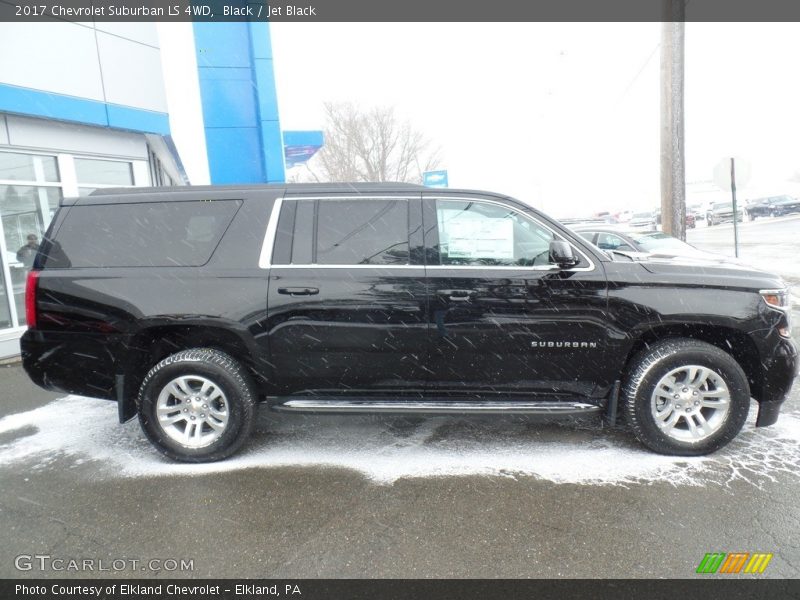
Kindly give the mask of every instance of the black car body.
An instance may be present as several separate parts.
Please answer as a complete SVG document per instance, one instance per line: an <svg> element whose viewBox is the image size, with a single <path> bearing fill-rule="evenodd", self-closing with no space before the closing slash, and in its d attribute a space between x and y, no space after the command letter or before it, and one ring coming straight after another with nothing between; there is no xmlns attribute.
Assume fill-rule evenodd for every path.
<svg viewBox="0 0 800 600"><path fill-rule="evenodd" d="M742 396L723 421L738 420L751 395L760 403L758 425L773 424L797 370L796 349L791 339L786 285L776 276L731 265L683 265L670 262L636 262L606 253L524 203L498 194L465 190L435 190L404 184L308 185L131 189L96 192L88 197L64 200L46 235L28 281L28 330L22 338L23 365L33 381L45 388L117 401L121 421L137 413L148 436L165 454L183 460L215 460L231 454L248 431L254 402L264 401L277 410L323 412L524 412L544 415L602 413L612 419L624 409L641 440L657 451L693 454L714 451L739 430L674 444L636 426L648 410L661 415L665 400L650 396L644 365L687 355L718 374L695 388L695 396L725 389Z"/></svg>
<svg viewBox="0 0 800 600"><path fill-rule="evenodd" d="M746 206L745 211L750 221L754 220L759 217L764 217L775 216L774 211L774 204L780 197L768 197L766 198L761 198L753 201Z"/></svg>
<svg viewBox="0 0 800 600"><path fill-rule="evenodd" d="M781 216L796 213L800 213L800 199L787 196L781 196L773 201L772 207L771 216Z"/></svg>

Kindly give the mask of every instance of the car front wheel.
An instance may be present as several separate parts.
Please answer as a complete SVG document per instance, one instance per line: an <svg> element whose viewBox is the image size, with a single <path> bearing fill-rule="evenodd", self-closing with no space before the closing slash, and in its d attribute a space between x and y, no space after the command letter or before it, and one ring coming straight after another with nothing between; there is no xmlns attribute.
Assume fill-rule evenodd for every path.
<svg viewBox="0 0 800 600"><path fill-rule="evenodd" d="M248 437L254 417L255 397L251 380L244 368L229 355L215 349L199 348L179 352L166 358L153 367L144 378L137 401L141 426L147 437L160 452L175 460L190 462L209 462L223 459L234 453Z"/></svg>
<svg viewBox="0 0 800 600"><path fill-rule="evenodd" d="M749 409L750 395L747 377L737 362L726 352L705 342L682 338L675 338L651 345L634 358L623 389L624 414L636 437L650 449L663 454L690 456L707 454L722 448L736 436L745 423Z"/></svg>

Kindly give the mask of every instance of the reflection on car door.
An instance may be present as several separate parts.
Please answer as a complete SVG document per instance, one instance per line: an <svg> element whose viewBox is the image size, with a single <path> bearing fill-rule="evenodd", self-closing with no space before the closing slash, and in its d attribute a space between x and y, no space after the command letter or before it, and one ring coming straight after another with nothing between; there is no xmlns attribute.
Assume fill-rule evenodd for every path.
<svg viewBox="0 0 800 600"><path fill-rule="evenodd" d="M416 259L422 243L420 195L406 195L365 198L308 198L287 196L282 205L272 261L268 297L268 333L270 352L278 387L286 394L306 392L352 394L421 390L424 380L423 360L427 350L426 298L423 265Z"/></svg>
<svg viewBox="0 0 800 600"><path fill-rule="evenodd" d="M549 263L549 244L556 234L523 209L503 202L469 198L459 199L427 197L423 201L429 297L428 319L431 325L431 348L428 389L445 394L483 395L495 392L529 394L589 394L603 379L603 356L606 334L604 322L606 285L602 267L580 253L581 261L574 269L562 270Z"/></svg>

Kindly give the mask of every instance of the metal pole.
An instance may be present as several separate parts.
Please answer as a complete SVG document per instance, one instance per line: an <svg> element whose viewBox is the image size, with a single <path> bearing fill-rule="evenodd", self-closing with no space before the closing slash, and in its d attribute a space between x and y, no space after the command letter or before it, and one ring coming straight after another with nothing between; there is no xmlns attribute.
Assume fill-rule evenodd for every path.
<svg viewBox="0 0 800 600"><path fill-rule="evenodd" d="M735 255L738 259L739 255L738 230L738 217L736 193L735 172L735 161L733 157L730 159L731 169L731 181L732 201L733 213L734 233Z"/></svg>
<svg viewBox="0 0 800 600"><path fill-rule="evenodd" d="M661 46L661 198L662 230L680 239L685 241L685 173L684 150L684 27L685 11L684 0L664 0Z"/></svg>

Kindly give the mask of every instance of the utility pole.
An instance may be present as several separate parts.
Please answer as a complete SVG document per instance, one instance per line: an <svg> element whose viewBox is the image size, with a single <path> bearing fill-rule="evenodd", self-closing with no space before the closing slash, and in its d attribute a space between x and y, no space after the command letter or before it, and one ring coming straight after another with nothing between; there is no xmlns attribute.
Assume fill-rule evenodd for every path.
<svg viewBox="0 0 800 600"><path fill-rule="evenodd" d="M685 0L662 0L661 75L661 208L662 230L680 239L685 241L685 165L684 142L684 36Z"/></svg>

